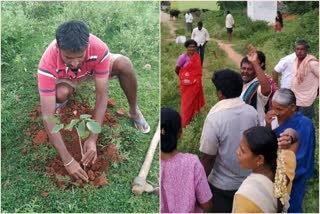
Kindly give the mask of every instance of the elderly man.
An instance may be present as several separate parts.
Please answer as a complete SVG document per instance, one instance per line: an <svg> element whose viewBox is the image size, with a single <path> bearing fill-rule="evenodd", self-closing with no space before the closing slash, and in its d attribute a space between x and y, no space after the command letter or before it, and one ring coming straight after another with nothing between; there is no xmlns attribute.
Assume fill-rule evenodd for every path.
<svg viewBox="0 0 320 214"><path fill-rule="evenodd" d="M294 92L297 99L297 104L298 110L304 115L312 119L315 115L314 107L313 104L316 98L318 93L319 83L319 62L317 58L312 55L308 54L309 44L304 40L298 40L295 44L295 48L296 58L294 62L293 69L293 74L292 78L291 87L292 91Z"/></svg>
<svg viewBox="0 0 320 214"><path fill-rule="evenodd" d="M205 46L209 40L209 34L207 30L203 27L203 24L200 20L198 23L198 27L193 29L191 37L191 39L195 40L197 43L197 51L200 55L201 61L201 67L203 64L204 56Z"/></svg>
<svg viewBox="0 0 320 214"><path fill-rule="evenodd" d="M214 105L208 114L204 123L202 134L200 141L200 151L202 155L201 161L205 169L213 195L212 200L213 204L213 208L212 212L226 213L231 212L232 208L234 194L238 189L245 178L249 175L250 171L241 169L237 158L236 151L239 146L241 136L244 130L259 125L259 120L257 112L253 107L245 103L240 97L243 82L240 73L227 69L214 72L212 79L216 89L219 102Z"/></svg>
<svg viewBox="0 0 320 214"><path fill-rule="evenodd" d="M106 44L94 35L90 34L88 28L84 22L74 20L65 22L59 26L56 32L56 38L47 48L40 61L38 68L38 86L40 97L41 110L45 128L51 142L59 154L68 173L78 179L88 181L88 177L85 171L81 168L79 163L71 156L66 147L60 133L52 134L51 131L55 124L47 119L53 117L57 108L59 108L67 103L68 99L74 92L79 81L92 76L94 77L96 92L96 99L93 117L99 124L102 124L107 105L108 93L107 88L109 76L116 76L120 79L120 84L128 99L130 107L129 114L132 117L137 128L146 133L151 129L145 120L137 105L136 97L137 89L137 84L132 64L129 59L123 56L111 54ZM98 138L98 134L91 133L84 144L84 155L82 158L83 165L93 164L97 158L96 142Z"/></svg>

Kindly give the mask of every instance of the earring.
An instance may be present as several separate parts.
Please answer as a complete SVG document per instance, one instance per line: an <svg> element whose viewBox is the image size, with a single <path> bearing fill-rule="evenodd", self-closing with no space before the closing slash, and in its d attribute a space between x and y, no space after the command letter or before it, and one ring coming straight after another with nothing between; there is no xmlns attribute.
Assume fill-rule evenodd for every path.
<svg viewBox="0 0 320 214"><path fill-rule="evenodd" d="M260 162L257 162L257 167L258 167L264 164Z"/></svg>

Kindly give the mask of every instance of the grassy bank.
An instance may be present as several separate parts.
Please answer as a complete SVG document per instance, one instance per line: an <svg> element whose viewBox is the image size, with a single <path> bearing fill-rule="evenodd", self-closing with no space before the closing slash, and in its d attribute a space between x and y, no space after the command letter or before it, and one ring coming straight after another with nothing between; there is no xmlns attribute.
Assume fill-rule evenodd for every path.
<svg viewBox="0 0 320 214"><path fill-rule="evenodd" d="M1 212L45 212L49 213L60 212L104 212L159 212L159 196L151 194L144 194L140 196L134 196L131 192L131 183L138 174L159 119L159 2L153 2L80 2L1 2L1 33L2 70L1 87L2 108L1 121L1 182ZM109 182L109 186L98 189L88 186L82 189L75 187L70 190L61 190L54 185L45 171L46 161L56 155L54 148L48 144L34 147L31 138L24 134L31 124L29 114L39 103L39 98L37 86L37 66L41 57L47 46L54 38L56 27L65 20L80 19L87 23L91 32L106 42L113 53L119 53L122 49L132 61L136 71L139 85L138 92L138 101L140 108L151 127L151 132L147 134L142 134L134 128L131 120L127 117L118 118L119 127L114 129L105 125L99 139L98 144L106 145L110 142L116 144L120 153L128 158L124 161L110 166L109 174L105 175ZM113 116L117 108L123 108L128 113L128 104L117 80L109 81L109 97L115 99L117 107L110 110ZM159 182L159 159L157 151L147 180L157 187ZM95 97L93 84L92 87L78 92L84 97L94 103ZM147 63L151 65L152 69L147 71L142 68ZM47 197L40 196L42 192L49 192ZM42 127L42 120L38 117L37 121Z"/></svg>

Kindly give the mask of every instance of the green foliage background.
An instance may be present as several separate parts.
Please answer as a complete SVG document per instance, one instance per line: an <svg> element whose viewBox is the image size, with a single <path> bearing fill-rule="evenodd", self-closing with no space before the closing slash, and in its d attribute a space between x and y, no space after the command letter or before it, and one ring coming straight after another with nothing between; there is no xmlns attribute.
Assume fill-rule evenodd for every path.
<svg viewBox="0 0 320 214"><path fill-rule="evenodd" d="M311 47L309 52L319 58L319 11L316 6L320 4L317 2L312 4L317 4L314 9L305 10L303 14L296 13L292 13L294 19L288 20L284 19L284 27L281 33L274 33L274 26L269 26L266 22L260 21L253 21L248 18L246 14L246 8L236 6L242 2L223 2L228 9L233 8L231 12L235 20L235 26L233 34L232 47L243 56L247 54L247 45L251 43L260 50L264 52L266 56L266 71L271 75L274 67L282 57L293 52L294 44L297 38L307 40ZM178 145L178 150L184 152L199 154L199 143L202 131L203 123L211 107L218 102L215 89L211 81L213 71L220 69L229 68L239 72L239 65L234 64L228 57L224 51L218 47L217 43L211 40L206 46L202 80L206 103L201 112L196 115L187 127L183 129L183 133ZM161 26L161 107L170 107L180 112L180 102L179 81L174 71L177 59L179 55L186 51L183 45L172 42L173 35L170 35L168 25L163 23ZM227 44L227 35L225 27L225 15L223 10L218 11L209 11L198 16L194 16L193 26L200 20L203 21L203 26L208 30L210 37L222 40ZM315 155L315 177L308 182L304 200L304 212L319 212L319 143L317 143ZM190 39L190 33L186 33L185 20L182 16L173 24L177 35L184 35ZM316 116L313 120L316 129L319 130L319 99L317 98L315 102ZM319 141L319 132L316 130L316 136L317 142Z"/></svg>
<svg viewBox="0 0 320 214"><path fill-rule="evenodd" d="M159 212L159 196L151 194L144 194L140 196L134 196L131 192L131 183L138 174L159 119L159 2L1 2L1 102L1 139L1 212ZM24 134L31 124L29 114L39 103L39 96L37 86L37 66L42 55L49 43L54 39L57 26L66 20L81 19L87 23L91 32L102 39L108 46L113 53L119 53L122 49L132 61L135 68L139 85L138 92L138 100L139 106L151 127L151 132L147 134L142 134L134 128L131 120L127 117L118 118L119 128L104 126L98 142L99 146L104 146L111 141L118 147L120 154L126 156L127 160L117 164L111 164L109 172L106 176L109 182L109 186L99 189L93 187L77 188L64 191L55 187L45 171L46 161L57 154L51 145L41 145L36 148L31 143L32 139ZM109 97L116 100L116 108L124 108L128 113L128 104L117 80L109 82ZM147 180L155 186L159 186L159 157L157 151ZM76 95L76 99L82 98L93 103L95 99L94 86L90 85L84 90L78 90L82 96ZM147 71L142 68L147 62L153 68ZM48 192L49 196L45 199L39 195L43 192ZM42 127L42 121L39 117L36 121ZM109 109L114 115L116 109ZM23 149L27 154L22 154ZM111 136L120 136L115 138Z"/></svg>

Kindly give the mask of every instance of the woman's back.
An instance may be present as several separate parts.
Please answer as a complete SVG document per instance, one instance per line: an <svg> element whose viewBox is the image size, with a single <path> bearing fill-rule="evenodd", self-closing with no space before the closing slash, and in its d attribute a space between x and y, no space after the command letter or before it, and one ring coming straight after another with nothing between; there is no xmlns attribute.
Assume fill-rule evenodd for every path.
<svg viewBox="0 0 320 214"><path fill-rule="evenodd" d="M161 160L161 213L168 212L184 213L193 212L201 212L201 209L197 205L196 201L201 204L206 202L210 200L212 196L203 167L199 159L196 155L185 153L177 153L173 158L166 160Z"/></svg>

